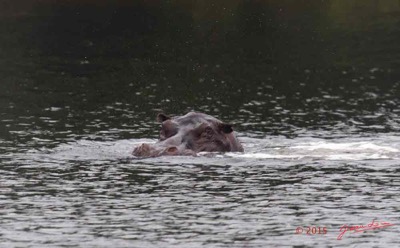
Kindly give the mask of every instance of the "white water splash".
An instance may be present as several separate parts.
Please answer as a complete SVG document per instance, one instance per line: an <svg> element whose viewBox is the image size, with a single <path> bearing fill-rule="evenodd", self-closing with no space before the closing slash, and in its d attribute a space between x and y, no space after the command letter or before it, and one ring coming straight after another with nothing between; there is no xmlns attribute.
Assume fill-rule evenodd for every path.
<svg viewBox="0 0 400 248"><path fill-rule="evenodd" d="M337 140L309 139L305 141L301 139L285 140L274 139L273 141L269 141L270 146L265 146L261 149L255 150L259 147L263 145L263 140L249 139L248 153L240 154L229 153L228 156L240 158L265 159L284 159L299 160L307 158L325 160L366 160L389 159L400 159L400 150L397 148L400 144L400 138L396 137L396 140L386 141L380 139L358 140L360 141L351 140L345 141Z"/></svg>
<svg viewBox="0 0 400 248"><path fill-rule="evenodd" d="M331 139L301 138L289 139L282 137L276 137L260 139L250 138L242 138L245 149L245 153L225 153L227 154L200 153L198 158L188 157L184 156L182 157L154 158L151 160L158 160L183 163L204 162L203 159L214 157L219 160L226 158L233 158L244 163L248 159L267 160L271 159L278 160L300 160L304 159L323 160L342 160L346 161L377 160L389 160L400 159L400 137L394 136L390 136L390 138L384 137L381 138L377 137L365 139L361 138L343 139ZM142 143L154 143L156 140L144 139L136 139L134 140L106 141L94 141L82 140L75 142L64 144L52 149L41 151L35 151L24 155L50 159L59 161L76 160L88 160L100 162L128 158L134 158L131 154L134 147Z"/></svg>

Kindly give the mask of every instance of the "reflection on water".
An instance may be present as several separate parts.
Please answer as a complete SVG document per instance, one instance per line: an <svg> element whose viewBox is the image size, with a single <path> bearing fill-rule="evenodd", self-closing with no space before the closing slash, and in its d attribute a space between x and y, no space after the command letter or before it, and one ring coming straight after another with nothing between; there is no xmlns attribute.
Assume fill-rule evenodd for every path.
<svg viewBox="0 0 400 248"><path fill-rule="evenodd" d="M1 220L0 243L7 247L66 247L206 247L351 246L358 245L391 247L399 244L399 161L400 157L399 56L398 1L387 0L362 2L312 1L308 2L238 1L220 1L211 8L207 2L175 1L161 4L151 1L139 1L96 4L71 3L0 4L0 212ZM159 125L154 118L159 111L179 115L192 110L202 111L233 124L245 146L245 153L201 154L197 157L168 157L137 159L130 155L133 146L142 142L156 142ZM390 222L395 225L385 229L345 235L341 241L336 240L341 225L366 225L373 220ZM327 235L295 235L296 227L327 227Z"/></svg>

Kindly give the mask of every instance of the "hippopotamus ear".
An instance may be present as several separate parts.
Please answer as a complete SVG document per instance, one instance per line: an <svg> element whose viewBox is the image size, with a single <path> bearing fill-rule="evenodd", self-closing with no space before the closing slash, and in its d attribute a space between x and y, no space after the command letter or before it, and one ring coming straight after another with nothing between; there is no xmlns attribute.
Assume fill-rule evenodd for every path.
<svg viewBox="0 0 400 248"><path fill-rule="evenodd" d="M233 129L231 125L230 124L222 123L220 124L219 125L219 129L225 133L228 134L234 131L233 130Z"/></svg>
<svg viewBox="0 0 400 248"><path fill-rule="evenodd" d="M163 122L171 118L163 113L159 113L157 116L157 121L162 123Z"/></svg>

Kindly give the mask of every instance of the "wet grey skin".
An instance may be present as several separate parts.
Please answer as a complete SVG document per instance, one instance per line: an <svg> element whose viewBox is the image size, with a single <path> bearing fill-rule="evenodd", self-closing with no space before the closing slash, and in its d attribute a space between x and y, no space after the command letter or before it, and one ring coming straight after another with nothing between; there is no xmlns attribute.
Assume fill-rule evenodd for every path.
<svg viewBox="0 0 400 248"><path fill-rule="evenodd" d="M196 112L190 112L183 116L170 117L162 113L157 115L157 119L161 124L161 128L159 141L153 144L148 143L144 143L134 148L132 154L137 157L154 157L168 155L190 155L194 156L200 152L244 152L243 148L236 136L231 125L224 123L220 120L207 114Z"/></svg>

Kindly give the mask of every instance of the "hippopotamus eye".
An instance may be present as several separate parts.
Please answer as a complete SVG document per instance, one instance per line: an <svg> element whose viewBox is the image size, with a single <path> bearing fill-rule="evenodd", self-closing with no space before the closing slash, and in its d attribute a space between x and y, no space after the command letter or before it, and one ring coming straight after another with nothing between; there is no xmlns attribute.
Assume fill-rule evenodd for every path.
<svg viewBox="0 0 400 248"><path fill-rule="evenodd" d="M163 130L161 130L159 134L160 138L160 140L165 140L166 138L165 139L165 134Z"/></svg>

